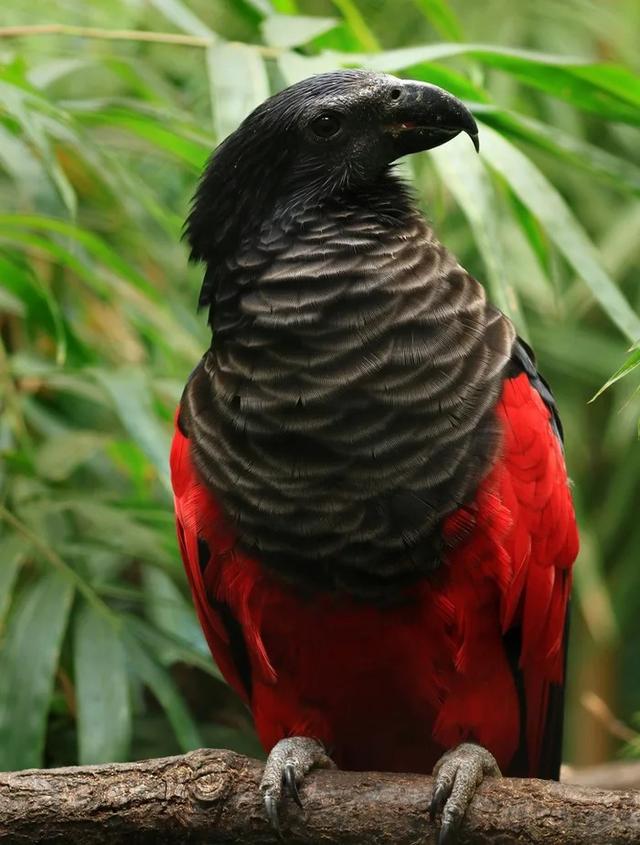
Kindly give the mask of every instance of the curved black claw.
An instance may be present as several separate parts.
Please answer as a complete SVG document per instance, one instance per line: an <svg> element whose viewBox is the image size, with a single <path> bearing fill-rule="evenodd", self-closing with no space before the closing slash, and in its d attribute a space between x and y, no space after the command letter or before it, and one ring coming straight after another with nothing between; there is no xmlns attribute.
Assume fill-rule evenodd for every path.
<svg viewBox="0 0 640 845"><path fill-rule="evenodd" d="M438 845L452 845L455 841L457 831L458 827L443 821L441 826L438 838Z"/></svg>
<svg viewBox="0 0 640 845"><path fill-rule="evenodd" d="M286 787L298 807L302 808L302 802L299 793L296 781L296 775L294 763L286 762L284 770L284 779Z"/></svg>
<svg viewBox="0 0 640 845"><path fill-rule="evenodd" d="M478 787L486 776L502 777L495 759L491 753L481 746L469 743L464 743L443 755L434 768L434 786L429 811L432 822L437 815L441 815L441 824L437 845L453 845L462 821Z"/></svg>
<svg viewBox="0 0 640 845"><path fill-rule="evenodd" d="M430 818L432 822L435 820L436 815L441 814L448 796L449 792L445 784L441 784L437 786L434 785L432 798L429 809Z"/></svg>
<svg viewBox="0 0 640 845"><path fill-rule="evenodd" d="M271 794L264 794L264 802L267 816L272 826L277 833L281 836L281 831L278 810L278 802Z"/></svg>
<svg viewBox="0 0 640 845"><path fill-rule="evenodd" d="M288 793L297 805L302 809L302 803L298 788L308 771L314 767L335 768L333 761L329 758L321 744L317 740L305 737L292 737L279 741L271 751L268 757L260 787L263 797L266 813L273 828L280 836L281 832L279 809L284 796L284 791Z"/></svg>

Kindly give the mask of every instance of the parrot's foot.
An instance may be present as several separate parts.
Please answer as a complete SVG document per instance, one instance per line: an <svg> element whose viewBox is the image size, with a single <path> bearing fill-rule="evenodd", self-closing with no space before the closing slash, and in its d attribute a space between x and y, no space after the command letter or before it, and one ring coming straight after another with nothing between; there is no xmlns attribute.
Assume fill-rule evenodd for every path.
<svg viewBox="0 0 640 845"><path fill-rule="evenodd" d="M283 792L285 789L301 808L302 804L298 791L298 787L307 773L314 767L325 768L335 768L335 765L317 740L305 737L292 737L281 740L274 746L269 754L260 786L267 814L272 825L276 831L280 832L279 814L278 810L283 797Z"/></svg>
<svg viewBox="0 0 640 845"><path fill-rule="evenodd" d="M483 747L472 743L464 743L444 754L435 765L433 772L434 780L433 793L429 812L432 822L437 814L441 814L441 825L437 845L451 845L455 840L457 832L478 786L482 783L485 776L501 777L501 772L493 755Z"/></svg>

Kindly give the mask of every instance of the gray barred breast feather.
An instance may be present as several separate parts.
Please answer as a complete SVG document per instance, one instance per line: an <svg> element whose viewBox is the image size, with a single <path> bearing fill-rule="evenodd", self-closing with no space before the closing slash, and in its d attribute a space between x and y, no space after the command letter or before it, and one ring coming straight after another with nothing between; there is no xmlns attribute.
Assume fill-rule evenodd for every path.
<svg viewBox="0 0 640 845"><path fill-rule="evenodd" d="M494 411L516 339L511 322L486 301L484 289L450 256L415 209L393 216L383 200L300 209L254 234L225 265L207 270L215 275L212 311L213 344L192 375L183 398L180 423L191 438L195 468L223 506L243 545L267 566L310 587L336 589L367 597L384 595L439 567L442 551L441 522L446 515L469 502L499 449L500 433Z"/></svg>

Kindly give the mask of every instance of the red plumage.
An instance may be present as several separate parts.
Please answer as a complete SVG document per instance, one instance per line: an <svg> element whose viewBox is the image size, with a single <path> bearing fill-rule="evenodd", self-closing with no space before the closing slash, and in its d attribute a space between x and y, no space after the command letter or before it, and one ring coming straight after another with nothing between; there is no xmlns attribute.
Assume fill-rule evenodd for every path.
<svg viewBox="0 0 640 845"><path fill-rule="evenodd" d="M562 682L565 628L572 565L579 545L561 445L552 428L549 410L525 373L506 380L496 410L503 429L500 453L468 506L448 516L443 528L451 548L438 572L411 586L406 602L384 607L335 593L302 592L298 586L287 584L243 552L212 493L201 483L192 464L189 441L177 427L170 458L180 547L198 614L213 655L227 681L252 709L258 733L266 751L287 735L311 736L321 739L338 765L345 768L430 772L441 753L467 739L488 747L506 774L544 775L545 735L550 689ZM510 666L505 641L509 631L518 632L519 671ZM526 770L516 761L523 736L527 739ZM246 650L239 659L236 640L240 632Z"/></svg>

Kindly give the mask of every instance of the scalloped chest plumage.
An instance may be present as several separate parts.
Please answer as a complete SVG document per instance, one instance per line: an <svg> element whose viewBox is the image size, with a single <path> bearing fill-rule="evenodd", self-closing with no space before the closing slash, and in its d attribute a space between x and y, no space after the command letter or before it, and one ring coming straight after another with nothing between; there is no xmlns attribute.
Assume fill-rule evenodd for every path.
<svg viewBox="0 0 640 845"><path fill-rule="evenodd" d="M180 423L191 439L194 464L236 528L243 546L269 567L309 587L329 587L367 596L385 595L438 567L443 550L442 524L444 517L470 500L497 453L500 434L494 410L513 348L514 330L508 319L486 301L484 291L435 238L423 219L411 207L398 212L383 200L367 199L338 207L295 209L261 230L221 267L211 267L213 345L192 375L183 398Z"/></svg>

